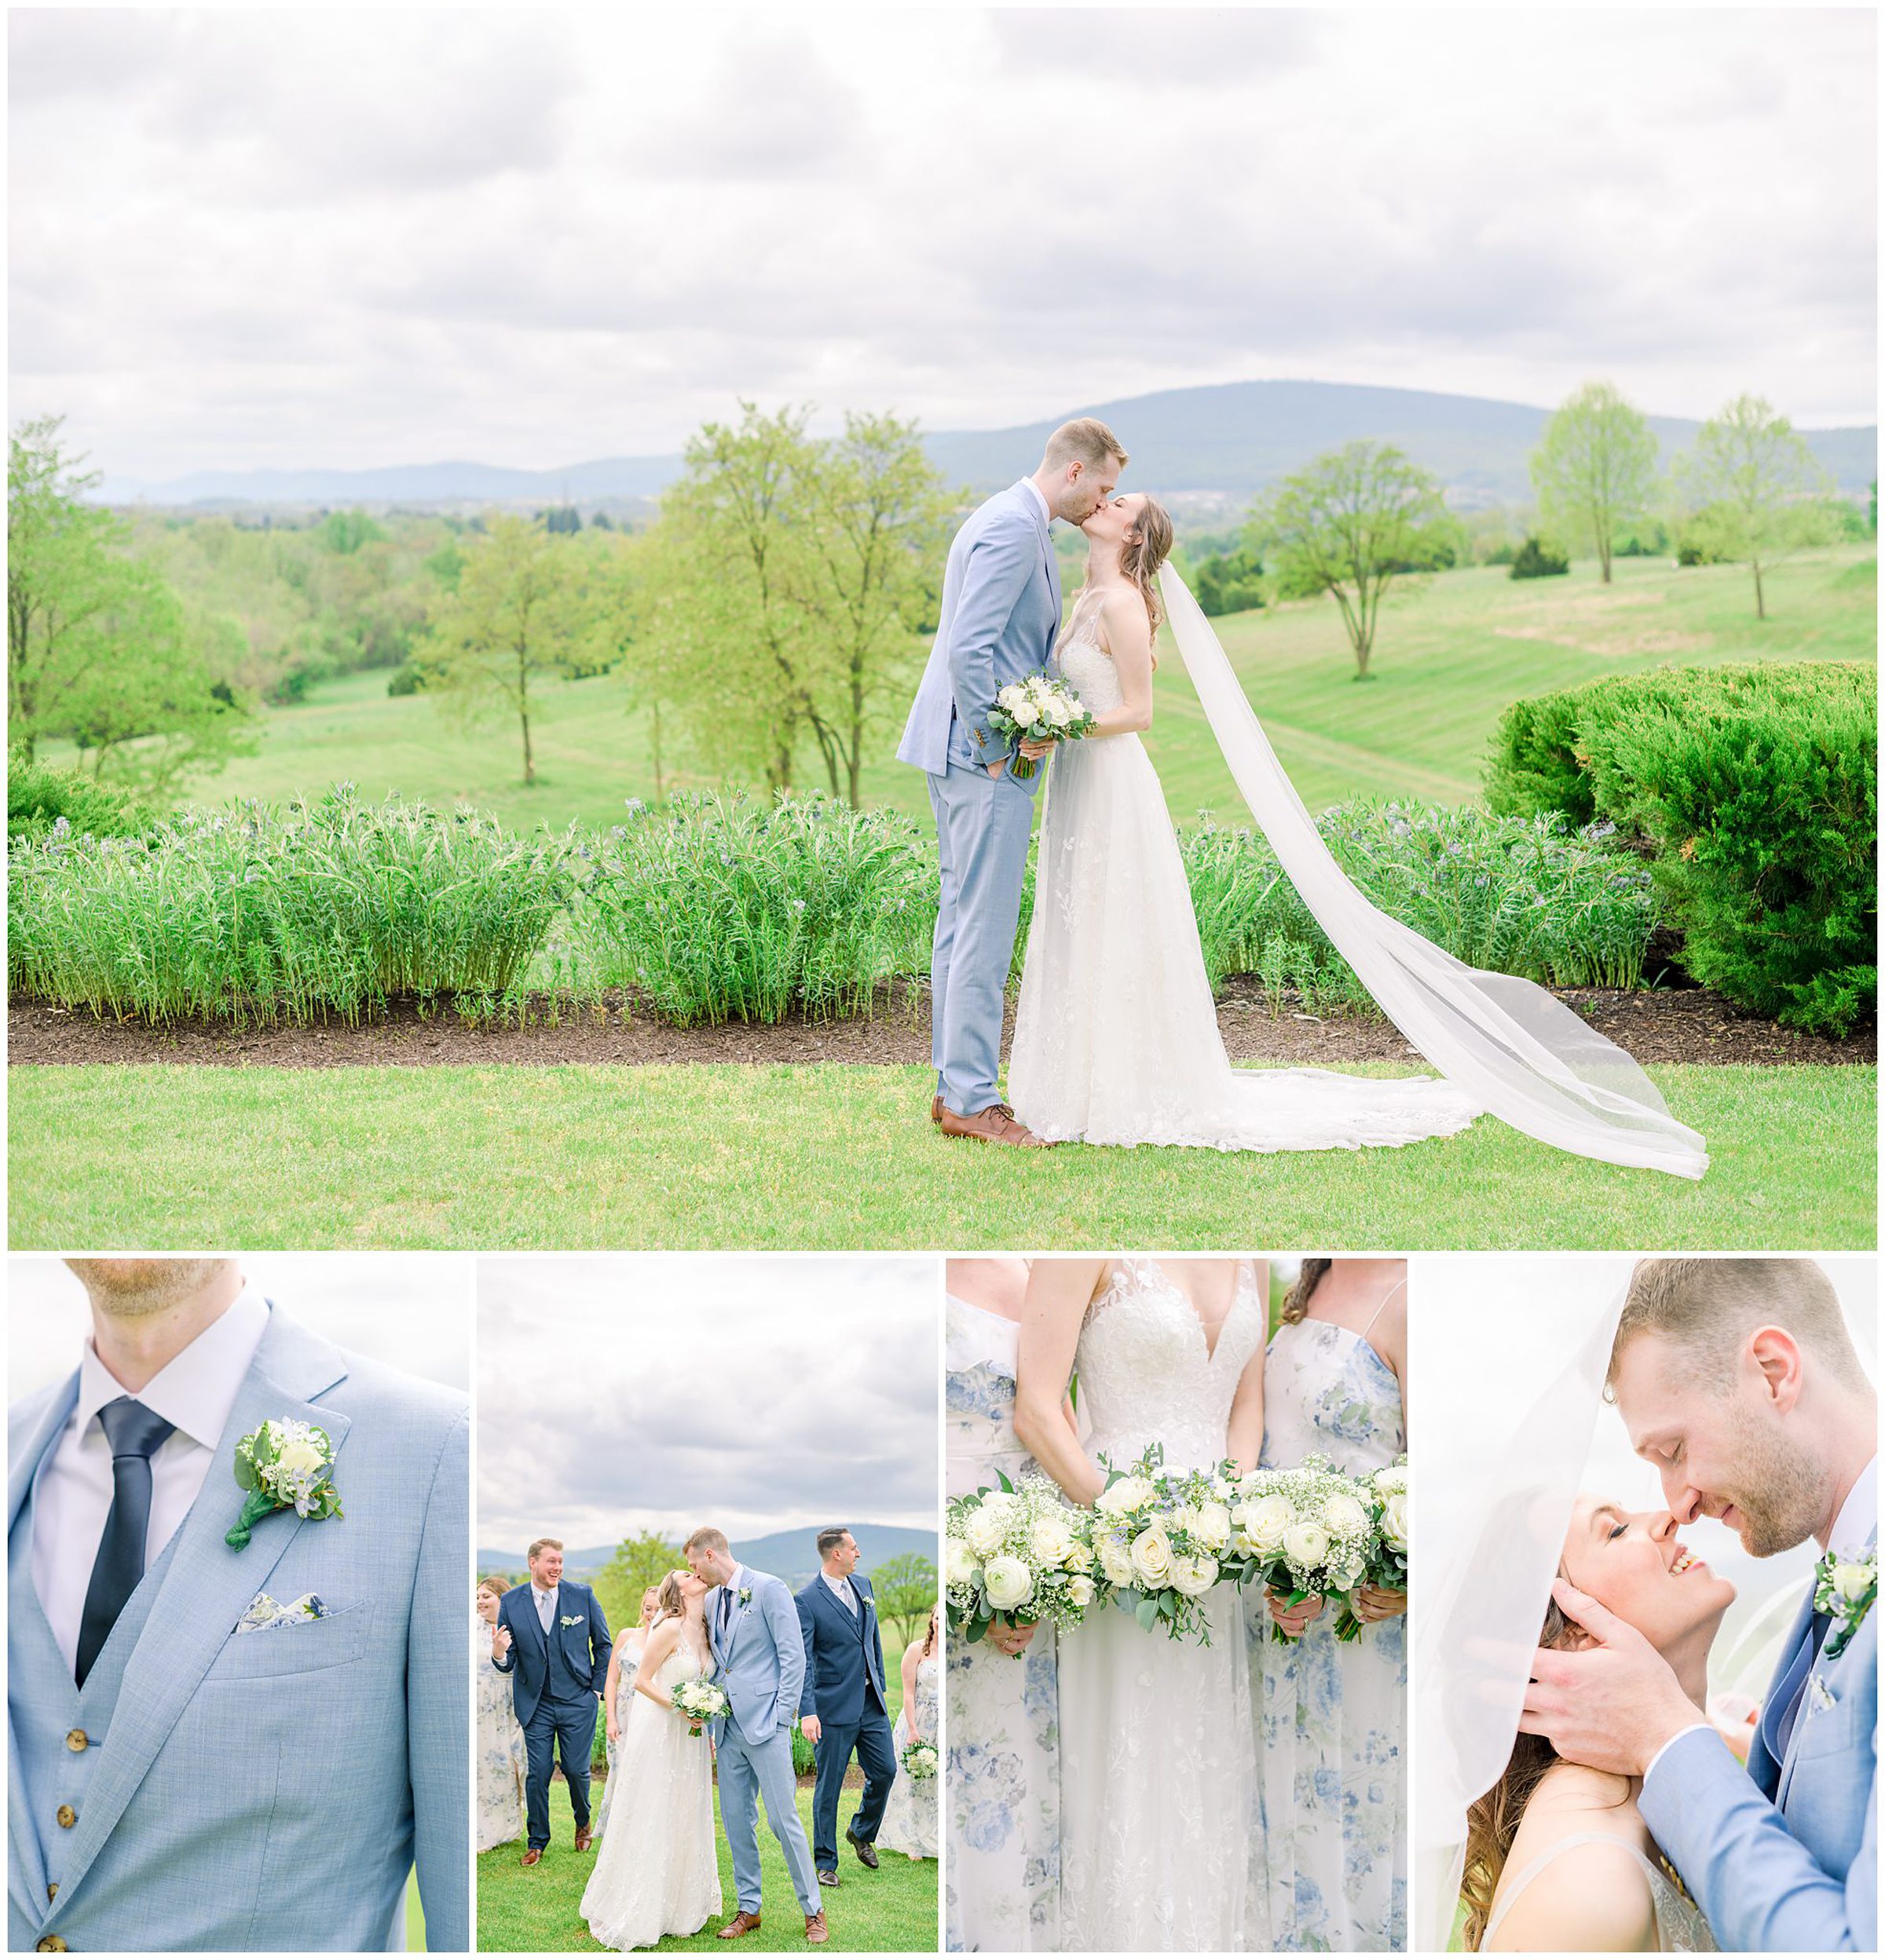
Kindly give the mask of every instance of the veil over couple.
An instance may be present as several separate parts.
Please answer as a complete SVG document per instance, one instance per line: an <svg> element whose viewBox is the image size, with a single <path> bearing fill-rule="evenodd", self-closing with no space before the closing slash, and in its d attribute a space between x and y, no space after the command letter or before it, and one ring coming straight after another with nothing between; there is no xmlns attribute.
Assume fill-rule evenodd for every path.
<svg viewBox="0 0 1885 1960"><path fill-rule="evenodd" d="M1464 1943L1475 1951L1868 1951L1876 1947L1876 1402L1830 1281L1810 1260L1705 1259L1643 1261L1579 1393L1569 1381L1531 1410L1518 1434L1526 1454L1557 1455L1555 1471L1513 1468L1524 1516L1490 1516L1473 1571L1449 1574L1422 1636L1423 1819L1466 1807L1461 1850L1429 1898L1429 1940L1445 1943L1457 1895L1465 1903ZM1720 1519L1757 1559L1813 1541L1821 1554L1751 1727L1729 1742L1705 1714L1717 1636L1736 1589L1685 1546L1682 1534L1701 1516ZM1664 1505L1633 1512L1601 1490L1573 1495L1576 1407L1600 1369L1635 1450L1658 1470Z"/></svg>
<svg viewBox="0 0 1885 1960"><path fill-rule="evenodd" d="M1271 1151L1394 1146L1459 1132L1484 1111L1560 1149L1696 1179L1708 1161L1702 1138L1671 1116L1655 1086L1629 1056L1533 982L1470 968L1371 905L1342 873L1278 762L1208 621L1169 563L1173 522L1155 496L1117 492L1127 452L1104 422L1082 418L1054 431L1037 470L983 503L958 531L947 558L938 633L897 754L927 773L939 844L941 900L932 956L933 1120L946 1134L1025 1147L1068 1140ZM1160 784L1139 737L1152 723L1155 643L1167 627L1239 789L1302 900L1385 1014L1444 1078L1377 1080L1314 1070L1232 1070L1220 1038L1187 881ZM999 689L1052 665L1096 720L1089 734L1060 748L1024 739L1016 750L989 725ZM1005 1100L998 1084L1005 988L1019 920L1037 790L1046 783L1036 884ZM1078 525L1089 543L1085 583L1065 620L1051 523Z"/></svg>

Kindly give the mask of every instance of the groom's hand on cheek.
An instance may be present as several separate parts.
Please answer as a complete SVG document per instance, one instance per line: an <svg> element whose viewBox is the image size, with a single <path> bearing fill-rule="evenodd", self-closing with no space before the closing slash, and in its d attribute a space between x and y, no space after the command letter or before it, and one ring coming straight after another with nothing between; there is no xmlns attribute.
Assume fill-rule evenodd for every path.
<svg viewBox="0 0 1885 1960"><path fill-rule="evenodd" d="M1536 1651L1519 1726L1522 1732L1547 1737L1560 1755L1569 1761L1621 1775L1641 1775L1665 1742L1703 1719L1661 1656L1644 1636L1588 1595L1561 1579L1554 1582L1553 1595L1563 1612L1598 1644L1577 1651L1541 1648Z"/></svg>

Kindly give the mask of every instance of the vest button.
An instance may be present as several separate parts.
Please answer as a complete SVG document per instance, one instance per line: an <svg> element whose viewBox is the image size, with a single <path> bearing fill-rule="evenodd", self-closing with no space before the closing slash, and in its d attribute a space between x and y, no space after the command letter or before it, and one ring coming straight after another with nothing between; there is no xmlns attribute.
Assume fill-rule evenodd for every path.
<svg viewBox="0 0 1885 1960"><path fill-rule="evenodd" d="M60 1936L53 1935L42 1938L37 1944L36 1951L50 1953L64 1952L68 1951L66 1941Z"/></svg>
<svg viewBox="0 0 1885 1960"><path fill-rule="evenodd" d="M75 1728L68 1732L65 1739L65 1744L68 1750L75 1753L81 1753L90 1746L90 1739L83 1729Z"/></svg>
<svg viewBox="0 0 1885 1960"><path fill-rule="evenodd" d="M57 1812L57 1821L62 1828L71 1829L77 1822L77 1813L71 1805L61 1805Z"/></svg>

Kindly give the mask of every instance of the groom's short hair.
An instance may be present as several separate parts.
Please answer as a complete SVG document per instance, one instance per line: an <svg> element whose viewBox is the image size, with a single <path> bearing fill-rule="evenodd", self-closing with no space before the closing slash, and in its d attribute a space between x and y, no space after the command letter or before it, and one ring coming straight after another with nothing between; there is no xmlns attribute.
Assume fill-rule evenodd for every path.
<svg viewBox="0 0 1885 1960"><path fill-rule="evenodd" d="M695 1530L685 1542L683 1552L686 1553L703 1549L725 1554L730 1549L726 1533L716 1527L705 1527Z"/></svg>
<svg viewBox="0 0 1885 1960"><path fill-rule="evenodd" d="M1755 1329L1768 1324L1783 1327L1847 1387L1863 1387L1865 1379L1835 1289L1821 1267L1806 1258L1653 1258L1638 1262L1633 1273L1613 1343L1607 1380L1612 1388L1626 1346L1642 1333L1660 1333L1677 1351L1689 1380L1719 1395L1732 1386L1743 1342Z"/></svg>
<svg viewBox="0 0 1885 1960"><path fill-rule="evenodd" d="M529 1547L527 1556L533 1563L546 1549L554 1549L560 1551L564 1549L563 1541L546 1537L534 1540Z"/></svg>
<svg viewBox="0 0 1885 1960"><path fill-rule="evenodd" d="M1054 430L1047 440L1043 458L1044 466L1060 467L1076 459L1094 469L1112 459L1123 470L1129 458L1109 426L1095 418L1084 417L1068 421Z"/></svg>

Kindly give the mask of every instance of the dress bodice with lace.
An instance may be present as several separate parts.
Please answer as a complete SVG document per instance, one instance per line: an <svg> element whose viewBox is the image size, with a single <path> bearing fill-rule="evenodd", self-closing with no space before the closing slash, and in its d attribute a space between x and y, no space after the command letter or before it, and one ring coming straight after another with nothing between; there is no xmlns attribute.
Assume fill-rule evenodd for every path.
<svg viewBox="0 0 1885 1960"><path fill-rule="evenodd" d="M1115 1262L1103 1289L1088 1310L1078 1339L1076 1362L1083 1411L1091 1425L1088 1449L1123 1470L1151 1442L1162 1443L1168 1465L1188 1468L1215 1462L1224 1455L1228 1417L1241 1375L1262 1345L1267 1316L1252 1266L1240 1263L1233 1304L1211 1344L1194 1306L1155 1260L1126 1259Z"/></svg>
<svg viewBox="0 0 1885 1960"><path fill-rule="evenodd" d="M1115 664L1096 638L1097 610L1078 604L1057 645L1056 658L1062 679L1074 690L1088 711L1099 715L1122 705L1123 692Z"/></svg>

